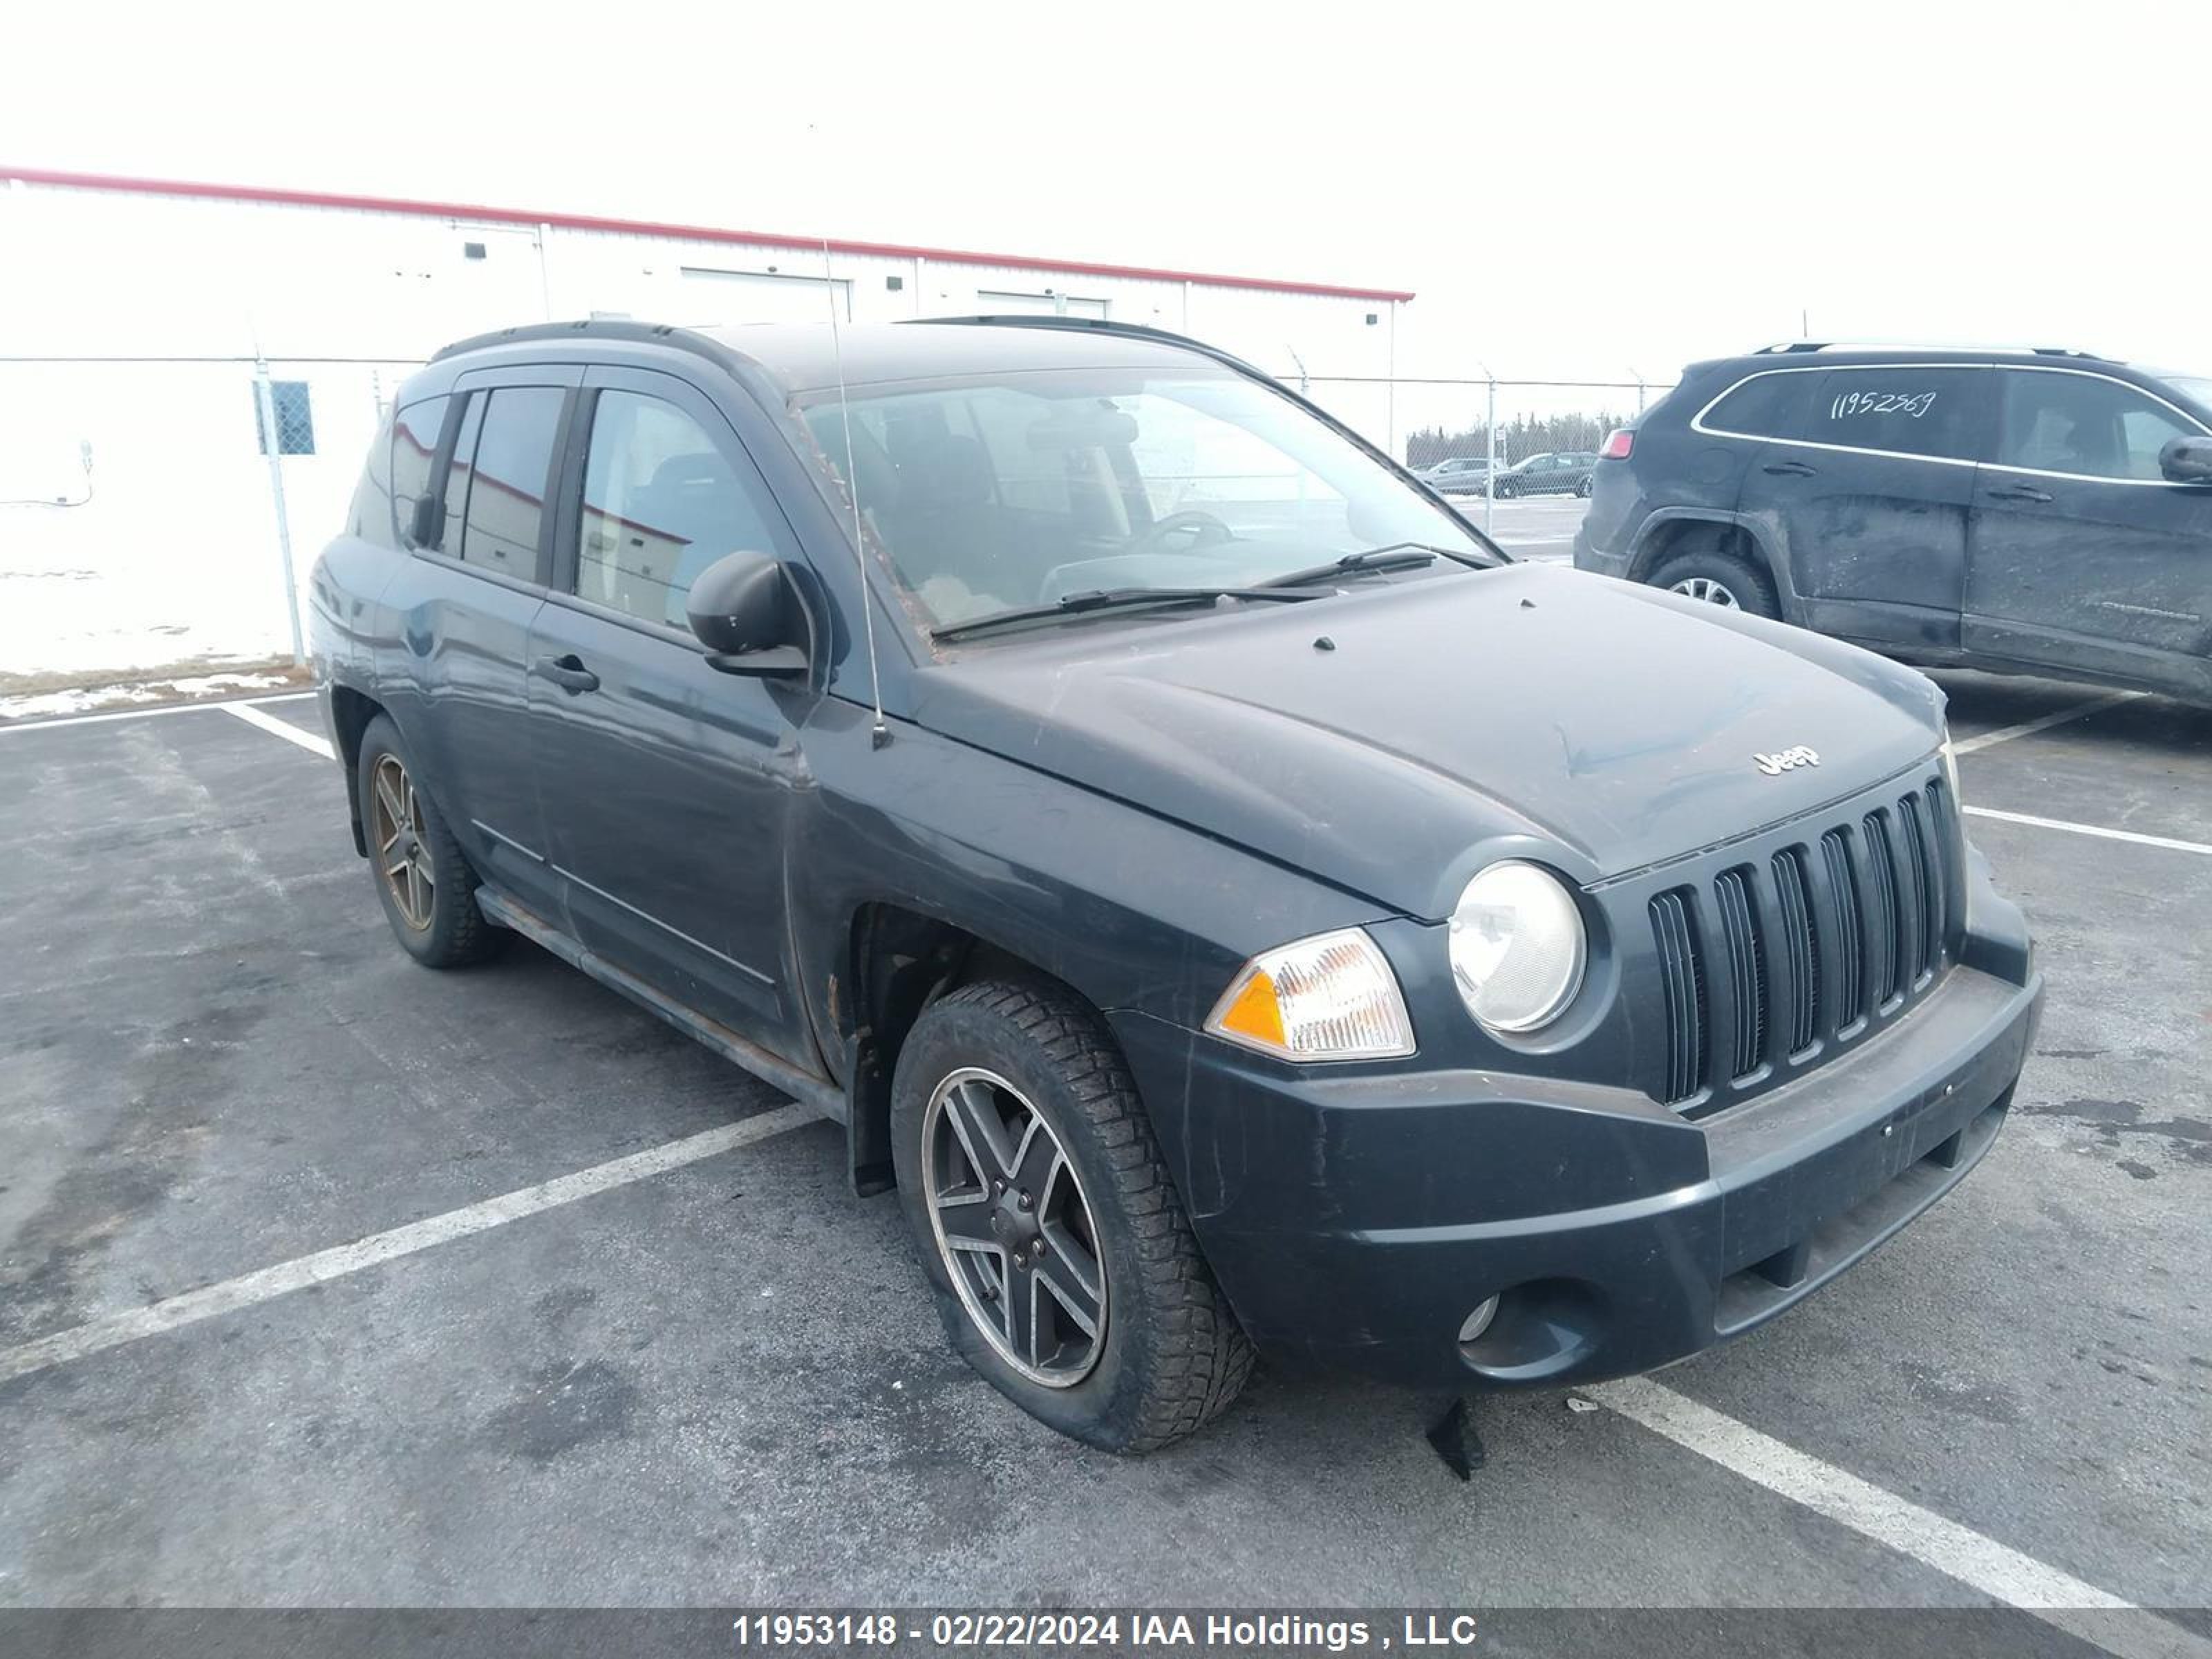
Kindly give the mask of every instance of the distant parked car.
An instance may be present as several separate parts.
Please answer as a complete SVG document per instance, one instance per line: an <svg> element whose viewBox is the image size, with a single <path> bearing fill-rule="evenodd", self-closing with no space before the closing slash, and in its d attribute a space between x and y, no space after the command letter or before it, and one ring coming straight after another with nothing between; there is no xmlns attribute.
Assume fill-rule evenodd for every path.
<svg viewBox="0 0 2212 1659"><path fill-rule="evenodd" d="M1475 494L1480 492L1490 471L1490 464L1486 457L1452 457L1416 471L1415 475L1441 494Z"/></svg>
<svg viewBox="0 0 2212 1659"><path fill-rule="evenodd" d="M1540 453L1498 472L1493 492L1498 500L1539 495L1571 495L1585 498L1591 495L1593 473L1597 457L1595 452Z"/></svg>
<svg viewBox="0 0 2212 1659"><path fill-rule="evenodd" d="M1593 502L1575 541L1577 566L1805 626L1918 664L2051 674L2212 702L2212 377L2154 371L2075 351L1861 349L1794 343L1748 356L1692 365L1680 387L1607 441Z"/></svg>

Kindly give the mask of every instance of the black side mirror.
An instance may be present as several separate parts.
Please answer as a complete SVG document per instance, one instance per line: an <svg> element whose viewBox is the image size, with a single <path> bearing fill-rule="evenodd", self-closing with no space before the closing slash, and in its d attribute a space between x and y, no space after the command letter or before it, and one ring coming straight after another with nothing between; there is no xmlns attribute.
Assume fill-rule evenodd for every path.
<svg viewBox="0 0 2212 1659"><path fill-rule="evenodd" d="M809 668L808 623L781 561L767 553L742 551L728 554L708 568L693 583L687 596L687 619L693 634L709 648L709 665L722 672L754 677L792 677L804 675Z"/></svg>
<svg viewBox="0 0 2212 1659"><path fill-rule="evenodd" d="M2162 475L2167 481L2184 483L2212 483L2212 436L2180 436L2169 441L2160 452L2160 464Z"/></svg>

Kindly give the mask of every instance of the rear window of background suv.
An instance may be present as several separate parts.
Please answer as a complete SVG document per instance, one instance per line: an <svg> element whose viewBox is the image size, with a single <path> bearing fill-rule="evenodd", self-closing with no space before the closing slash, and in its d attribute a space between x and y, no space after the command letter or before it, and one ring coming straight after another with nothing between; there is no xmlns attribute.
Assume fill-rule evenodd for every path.
<svg viewBox="0 0 2212 1659"><path fill-rule="evenodd" d="M1975 459L1984 427L1990 376L1984 368L1890 364L1760 371L1740 382L1706 410L1697 424L1715 434L1920 457L1970 460Z"/></svg>

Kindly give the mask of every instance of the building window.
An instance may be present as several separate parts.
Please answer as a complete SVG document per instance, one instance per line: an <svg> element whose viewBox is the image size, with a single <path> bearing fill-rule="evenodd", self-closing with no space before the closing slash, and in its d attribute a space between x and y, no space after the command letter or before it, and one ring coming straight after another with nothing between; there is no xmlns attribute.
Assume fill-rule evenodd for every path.
<svg viewBox="0 0 2212 1659"><path fill-rule="evenodd" d="M278 453L289 455L312 455L316 453L308 382L294 380L277 380L270 383L270 398L278 434ZM267 434L264 428L260 398L256 387L253 401L258 449L263 455L268 453Z"/></svg>

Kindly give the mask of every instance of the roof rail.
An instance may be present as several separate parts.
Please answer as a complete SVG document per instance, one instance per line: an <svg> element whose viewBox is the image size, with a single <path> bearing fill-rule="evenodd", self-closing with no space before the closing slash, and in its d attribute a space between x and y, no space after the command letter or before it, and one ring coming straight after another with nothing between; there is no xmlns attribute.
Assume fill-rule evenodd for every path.
<svg viewBox="0 0 2212 1659"><path fill-rule="evenodd" d="M1118 321L1109 319L1026 313L1006 314L970 314L900 319L901 323L974 325L993 326L1012 326L1097 333L1155 342L1191 350L1267 380L1278 379L1218 348L1188 336L1152 325Z"/></svg>
<svg viewBox="0 0 2212 1659"><path fill-rule="evenodd" d="M2112 361L2099 354L2068 348L1985 343L1893 341L1830 341L1789 340L1759 348L1753 355L1792 355L1836 351L1918 351L1999 353L2083 358L2094 361Z"/></svg>
<svg viewBox="0 0 2212 1659"><path fill-rule="evenodd" d="M506 344L581 337L659 343L711 350L714 343L691 330L672 325L646 323L629 319L596 318L570 321L515 325L461 339L441 348L428 361L435 362L462 353Z"/></svg>

